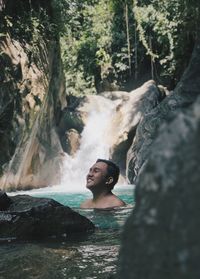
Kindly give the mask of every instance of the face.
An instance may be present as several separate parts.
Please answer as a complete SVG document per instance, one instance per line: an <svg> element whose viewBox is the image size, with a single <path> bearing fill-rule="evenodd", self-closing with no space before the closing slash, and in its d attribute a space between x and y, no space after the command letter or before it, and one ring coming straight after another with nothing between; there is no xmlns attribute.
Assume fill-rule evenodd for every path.
<svg viewBox="0 0 200 279"><path fill-rule="evenodd" d="M90 189L91 188L96 187L100 185L104 185L106 181L107 173L107 164L103 162L97 162L99 163L95 163L90 169L88 174L86 178L86 187Z"/></svg>

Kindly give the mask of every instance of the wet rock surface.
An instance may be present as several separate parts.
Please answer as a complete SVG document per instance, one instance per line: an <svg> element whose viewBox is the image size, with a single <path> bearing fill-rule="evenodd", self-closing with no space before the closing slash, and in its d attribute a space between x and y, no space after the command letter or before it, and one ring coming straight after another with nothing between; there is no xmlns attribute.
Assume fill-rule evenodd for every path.
<svg viewBox="0 0 200 279"><path fill-rule="evenodd" d="M94 225L86 217L82 216L68 207L64 206L57 202L52 199L42 198L37 198L26 195L18 195L11 197L12 204L5 211L0 211L0 239L19 239L23 240L30 239L56 238L61 239L67 239L74 234L90 232L94 231Z"/></svg>

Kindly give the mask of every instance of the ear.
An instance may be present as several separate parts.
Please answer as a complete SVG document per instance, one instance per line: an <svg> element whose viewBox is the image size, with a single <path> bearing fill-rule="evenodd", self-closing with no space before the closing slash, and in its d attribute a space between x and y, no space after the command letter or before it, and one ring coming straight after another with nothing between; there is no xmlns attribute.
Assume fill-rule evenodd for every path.
<svg viewBox="0 0 200 279"><path fill-rule="evenodd" d="M113 176L112 178L111 176L107 178L106 184L110 185L111 184L113 183Z"/></svg>

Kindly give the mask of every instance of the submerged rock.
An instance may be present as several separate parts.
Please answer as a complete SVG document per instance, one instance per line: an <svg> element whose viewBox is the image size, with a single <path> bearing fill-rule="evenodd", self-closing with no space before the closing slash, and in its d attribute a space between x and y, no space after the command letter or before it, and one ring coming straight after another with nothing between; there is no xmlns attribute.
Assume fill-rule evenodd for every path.
<svg viewBox="0 0 200 279"><path fill-rule="evenodd" d="M92 232L94 229L94 225L86 217L82 216L68 207L64 206L57 202L52 199L32 197L28 195L16 195L11 198L12 203L6 211L0 211L0 239L29 239L54 238L67 238L74 235L76 233L81 233Z"/></svg>

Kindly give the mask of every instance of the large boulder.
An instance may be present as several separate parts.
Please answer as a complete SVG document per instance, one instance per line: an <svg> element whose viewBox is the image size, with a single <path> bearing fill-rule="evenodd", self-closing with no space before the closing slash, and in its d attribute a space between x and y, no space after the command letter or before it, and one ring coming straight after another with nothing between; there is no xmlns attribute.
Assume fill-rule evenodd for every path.
<svg viewBox="0 0 200 279"><path fill-rule="evenodd" d="M128 220L125 227L122 239L122 245L119 264L120 265L119 278L134 279L155 279L200 278L199 260L200 254L200 241L199 234L200 228L199 209L200 189L199 185L200 181L200 143L199 139L200 135L200 95L191 106L187 106L200 92L200 80L199 76L200 62L200 43L198 43L192 57L191 62L180 83L175 91L177 98L181 101L181 91L183 95L182 104L185 100L185 108L174 111L172 117L166 120L158 130L158 135L151 148L148 159L141 169L136 182L136 205L134 211ZM169 111L169 99L165 110ZM177 102L175 108L181 102Z"/></svg>
<svg viewBox="0 0 200 279"><path fill-rule="evenodd" d="M127 166L127 153L133 141L138 125L142 119L156 107L166 96L166 92L164 88L163 89L159 88L153 80L149 80L141 86L133 91L127 92L120 91L108 92L103 93L102 95L110 99L114 102L116 102L116 107L113 113L112 118L112 125L111 129L112 137L110 152L111 154L111 158L117 163L124 174Z"/></svg>
<svg viewBox="0 0 200 279"><path fill-rule="evenodd" d="M10 198L12 202L9 207L5 210L0 212L0 239L15 239L20 240L48 238L63 238L67 239L75 234L81 234L94 231L94 226L86 217L82 216L68 207L64 206L57 202L52 199L32 197L28 195L17 195Z"/></svg>

